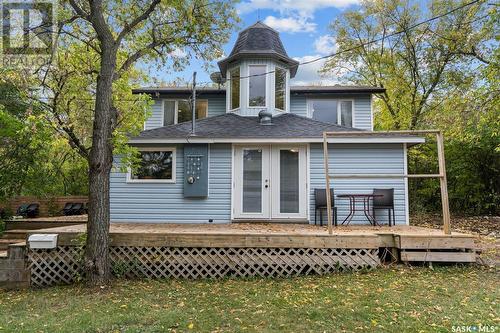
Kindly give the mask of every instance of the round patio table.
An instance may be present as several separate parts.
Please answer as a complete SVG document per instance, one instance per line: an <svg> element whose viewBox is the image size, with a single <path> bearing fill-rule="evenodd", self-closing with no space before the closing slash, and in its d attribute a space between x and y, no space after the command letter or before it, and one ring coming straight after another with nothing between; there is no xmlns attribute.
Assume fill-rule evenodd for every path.
<svg viewBox="0 0 500 333"><path fill-rule="evenodd" d="M338 198L345 199L349 198L350 204L350 211L348 215L340 225L349 224L357 211L356 206L356 202L363 202L363 212L365 216L371 225L375 226L379 225L370 210L370 199L377 197L383 197L383 194L375 194L369 193L371 194L345 194L337 195Z"/></svg>

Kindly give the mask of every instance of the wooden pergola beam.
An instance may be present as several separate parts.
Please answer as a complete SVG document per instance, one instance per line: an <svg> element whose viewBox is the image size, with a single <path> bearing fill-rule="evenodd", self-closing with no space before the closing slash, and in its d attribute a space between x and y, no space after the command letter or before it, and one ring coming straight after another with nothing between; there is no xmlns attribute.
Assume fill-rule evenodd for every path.
<svg viewBox="0 0 500 333"><path fill-rule="evenodd" d="M323 135L324 166L325 171L328 224L328 230L329 234L333 234L331 198L330 187L330 179L334 178L341 179L379 178L439 178L440 182L441 198L442 202L443 230L445 234L451 234L451 226L448 195L444 149L444 139L441 130L403 130L401 131L379 131L375 132L364 131L324 132ZM333 175L329 173L329 164L328 141L328 137L337 137L342 136L346 137L359 136L380 136L380 134L405 134L410 135L427 134L434 134L436 137L438 158L439 174L345 174Z"/></svg>

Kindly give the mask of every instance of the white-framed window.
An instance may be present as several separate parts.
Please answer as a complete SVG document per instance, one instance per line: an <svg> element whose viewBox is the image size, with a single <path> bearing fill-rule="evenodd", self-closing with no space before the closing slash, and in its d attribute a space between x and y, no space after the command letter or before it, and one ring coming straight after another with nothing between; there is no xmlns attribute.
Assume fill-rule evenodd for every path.
<svg viewBox="0 0 500 333"><path fill-rule="evenodd" d="M266 94L267 86L266 88L267 77L266 73L267 69L267 65L248 65L249 78L248 79L248 107L266 107Z"/></svg>
<svg viewBox="0 0 500 333"><path fill-rule="evenodd" d="M132 171L130 167L127 176L127 182L134 183L175 183L176 179L176 147L166 147L156 148L150 147L152 148L139 148L141 160L137 169Z"/></svg>
<svg viewBox="0 0 500 333"><path fill-rule="evenodd" d="M286 108L286 89L287 83L286 81L287 73L285 69L276 66L274 74L274 80L275 108L284 111Z"/></svg>
<svg viewBox="0 0 500 333"><path fill-rule="evenodd" d="M239 108L240 108L240 96L241 94L240 89L241 85L240 84L240 67L237 67L230 70L230 110L235 110Z"/></svg>
<svg viewBox="0 0 500 333"><path fill-rule="evenodd" d="M170 125L184 122L192 120L191 101L186 99L163 99L163 117L162 126L166 126ZM208 114L208 100L201 99L197 99L195 109L196 119L206 118Z"/></svg>
<svg viewBox="0 0 500 333"><path fill-rule="evenodd" d="M309 117L313 119L349 127L353 127L354 123L354 100L346 99L313 99L308 101L308 109Z"/></svg>

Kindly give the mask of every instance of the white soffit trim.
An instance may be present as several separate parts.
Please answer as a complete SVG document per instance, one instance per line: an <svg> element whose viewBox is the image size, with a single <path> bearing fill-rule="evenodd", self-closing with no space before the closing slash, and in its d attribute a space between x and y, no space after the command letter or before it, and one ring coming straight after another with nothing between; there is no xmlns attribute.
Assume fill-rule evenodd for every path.
<svg viewBox="0 0 500 333"><path fill-rule="evenodd" d="M191 137L184 139L135 139L129 140L129 144L153 144L176 143L288 143L292 142L297 143L322 143L324 138L201 138ZM425 138L414 136L409 137L401 136L388 137L366 136L361 137L342 137L328 138L328 143L412 143L416 144L425 142Z"/></svg>

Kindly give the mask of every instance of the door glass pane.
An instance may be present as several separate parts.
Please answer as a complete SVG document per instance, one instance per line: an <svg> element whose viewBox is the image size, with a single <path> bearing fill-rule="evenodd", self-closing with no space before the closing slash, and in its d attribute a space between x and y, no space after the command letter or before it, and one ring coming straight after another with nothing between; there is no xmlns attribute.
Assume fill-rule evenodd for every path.
<svg viewBox="0 0 500 333"><path fill-rule="evenodd" d="M352 101L342 101L340 106L341 110L341 125L345 126L352 127Z"/></svg>
<svg viewBox="0 0 500 333"><path fill-rule="evenodd" d="M163 126L171 125L174 124L175 110L175 101L169 100L165 100L164 103L164 121Z"/></svg>
<svg viewBox="0 0 500 333"><path fill-rule="evenodd" d="M287 149L285 150L280 150L280 213L299 213L299 149Z"/></svg>
<svg viewBox="0 0 500 333"><path fill-rule="evenodd" d="M248 213L260 213L262 209L262 150L258 149L243 149L243 193L242 197L243 203L243 212Z"/></svg>
<svg viewBox="0 0 500 333"><path fill-rule="evenodd" d="M337 101L333 100L314 100L312 103L312 107L313 113L312 118L316 120L337 124Z"/></svg>

